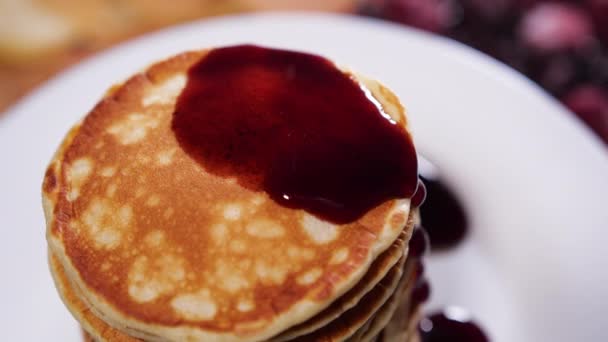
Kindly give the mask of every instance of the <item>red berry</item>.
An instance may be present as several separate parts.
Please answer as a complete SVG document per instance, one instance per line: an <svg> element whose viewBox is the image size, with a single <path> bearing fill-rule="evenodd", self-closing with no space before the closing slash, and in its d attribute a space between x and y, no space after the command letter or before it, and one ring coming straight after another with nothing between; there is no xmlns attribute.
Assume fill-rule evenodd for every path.
<svg viewBox="0 0 608 342"><path fill-rule="evenodd" d="M574 112L596 132L602 138L608 143L608 91L593 85L582 85L577 87L567 94L562 100L564 104Z"/></svg>
<svg viewBox="0 0 608 342"><path fill-rule="evenodd" d="M575 61L567 56L558 55L553 58L543 58L542 71L537 75L535 80L544 88L550 92L550 93L557 94L564 90L576 78L577 72Z"/></svg>
<svg viewBox="0 0 608 342"><path fill-rule="evenodd" d="M489 22L494 22L498 20L502 17L506 15L511 9L513 5L513 0L464 0L463 2L466 8L472 10L477 15Z"/></svg>
<svg viewBox="0 0 608 342"><path fill-rule="evenodd" d="M608 0L586 0L586 4L593 19L594 23L595 29L603 43L608 45Z"/></svg>
<svg viewBox="0 0 608 342"><path fill-rule="evenodd" d="M519 8L526 9L531 7L535 5L540 2L542 2L539 0L515 0L516 4Z"/></svg>
<svg viewBox="0 0 608 342"><path fill-rule="evenodd" d="M422 29L437 33L442 32L449 27L453 19L453 9L450 1L446 0L386 0L383 16L390 20L396 21Z"/></svg>
<svg viewBox="0 0 608 342"><path fill-rule="evenodd" d="M543 53L560 51L585 47L593 42L593 31L591 18L584 10L577 6L571 4L561 3L543 3L533 7L523 18L518 29L520 37L526 45L527 45L534 51Z"/></svg>

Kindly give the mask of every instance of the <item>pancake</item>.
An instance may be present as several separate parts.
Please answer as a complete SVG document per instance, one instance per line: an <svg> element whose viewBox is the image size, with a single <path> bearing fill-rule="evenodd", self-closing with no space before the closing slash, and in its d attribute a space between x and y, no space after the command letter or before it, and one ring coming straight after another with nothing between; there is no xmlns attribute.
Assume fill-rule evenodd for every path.
<svg viewBox="0 0 608 342"><path fill-rule="evenodd" d="M403 268L406 258L404 255L396 265L392 267L384 278L369 292L362 298L356 306L341 314L339 318L307 335L301 336L290 341L297 342L317 341L320 342L330 342L345 341L356 333L386 302L394 292L403 278Z"/></svg>
<svg viewBox="0 0 608 342"><path fill-rule="evenodd" d="M65 138L45 174L43 193L49 247L74 291L91 313L121 333L146 340L253 341L265 340L317 315L358 284L376 259L391 246L400 235L409 215L410 199L387 200L353 222L336 225L301 210L279 205L265 193L243 187L233 179L210 173L183 150L171 130L171 120L177 98L186 83L186 73L193 64L205 57L208 51L185 53L156 64L109 91L105 97ZM404 110L394 94L377 82L344 71L369 91L395 123L407 128Z"/></svg>
<svg viewBox="0 0 608 342"><path fill-rule="evenodd" d="M378 335L375 341L381 342L404 341L419 341L420 339L418 328L418 323L422 317L422 313L419 305L412 307L410 301L405 300L401 302L399 306L390 320Z"/></svg>
<svg viewBox="0 0 608 342"><path fill-rule="evenodd" d="M421 337L418 328L418 324L422 316L421 312L415 312L407 322L398 328L402 329L404 330L394 330L390 331L387 329L382 330L380 334L372 341L377 342L391 342L396 341L417 342L421 341ZM389 325L393 323L391 322Z"/></svg>
<svg viewBox="0 0 608 342"><path fill-rule="evenodd" d="M115 341L134 342L142 340L127 335L113 328L93 313L80 297L77 290L73 289L71 285L66 278L65 272L55 256L49 253L49 262L50 268L55 284L64 303L73 315L81 324L85 332L85 337L92 341ZM367 273L357 285L320 314L309 320L316 323L324 321L329 316L327 312L337 312L334 318L340 319L340 314L353 306L348 304L356 299L358 301L366 293L354 292L355 290L370 287L364 280L380 277L374 283L375 286L403 256L404 246L404 241L407 232L412 230L406 226L403 231L401 237L395 241L393 245L378 257L374 262ZM392 260L396 255L400 256L393 263ZM387 265L391 265L385 271L384 267ZM414 215L410 215L410 223Z"/></svg>
<svg viewBox="0 0 608 342"><path fill-rule="evenodd" d="M407 246L405 242L409 240L412 231L414 215L410 215L408 223L399 237L388 250L383 253L374 261L366 275L350 290L338 299L327 308L310 319L302 323L291 328L285 332L271 339L271 341L287 341L314 331L334 320L338 319L341 314L355 306L359 302L361 298L376 286L386 275L389 271L404 255L405 250Z"/></svg>
<svg viewBox="0 0 608 342"><path fill-rule="evenodd" d="M386 326L390 321L400 306L409 306L409 299L414 285L416 281L415 273L411 266L411 262L406 262L406 264L403 279L393 295L387 301L376 313L373 318L368 321L367 327L359 332L360 333L356 340L365 342L373 340ZM401 318L406 321L410 321L408 316Z"/></svg>
<svg viewBox="0 0 608 342"><path fill-rule="evenodd" d="M134 342L143 341L140 339L134 338L124 334L108 325L102 320L92 313L70 285L66 278L61 266L53 255L49 253L49 263L56 286L60 293L62 299L70 311L83 326L85 341L101 341ZM375 323L378 321L377 317L386 313L388 307L394 307L392 301L408 283L402 278L395 292L379 310L371 321ZM342 338L337 338L336 332L329 334L324 333L325 337L333 337L332 341L343 340ZM334 325L342 327L347 323L343 318L338 318L339 323ZM388 276L383 284L389 284L396 278ZM401 264L395 266L393 272L397 272L402 268ZM302 340L327 340L325 339L313 339L311 335ZM360 312L361 308L355 308L354 312ZM359 341L359 338L357 338L352 341ZM366 298L367 302L371 299Z"/></svg>
<svg viewBox="0 0 608 342"><path fill-rule="evenodd" d="M398 305L393 314L387 322L383 323L383 327L380 332L376 337L375 341L384 341L388 342L395 341L419 341L418 324L422 315L421 307L421 303L411 301L411 295L417 279L414 277L412 282L401 294Z"/></svg>
<svg viewBox="0 0 608 342"><path fill-rule="evenodd" d="M404 277L407 281L402 281L399 287L383 307L378 310L372 319L367 322L365 326L354 335L351 341L360 341L364 342L373 341L407 341L418 338L417 325L421 314L420 309L421 303L417 300L412 302L412 294L417 284L424 275L420 262L421 255L416 254L414 255L408 255L404 270ZM420 219L419 210L415 209L412 214L415 227L420 225Z"/></svg>
<svg viewBox="0 0 608 342"><path fill-rule="evenodd" d="M403 275L396 289L381 307L369 318L367 322L358 329L352 336L347 339L348 342L373 341L379 334L392 318L398 307L405 301L409 301L409 296L416 281L416 273L414 272L415 262L413 259L408 257L403 267Z"/></svg>
<svg viewBox="0 0 608 342"><path fill-rule="evenodd" d="M55 285L59 292L61 298L66 306L72 314L80 323L84 330L85 341L104 341L127 342L138 342L142 340L131 337L112 328L90 311L87 304L83 302L71 286L60 263L55 256L49 253L49 264Z"/></svg>
<svg viewBox="0 0 608 342"><path fill-rule="evenodd" d="M83 336L84 342L96 342L94 338L92 336L85 332L83 332Z"/></svg>

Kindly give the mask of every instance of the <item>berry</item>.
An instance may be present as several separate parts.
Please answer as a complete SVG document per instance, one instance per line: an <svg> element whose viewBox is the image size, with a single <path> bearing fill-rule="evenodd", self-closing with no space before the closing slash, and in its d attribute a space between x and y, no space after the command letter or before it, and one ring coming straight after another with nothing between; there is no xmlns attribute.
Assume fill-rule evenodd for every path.
<svg viewBox="0 0 608 342"><path fill-rule="evenodd" d="M383 10L383 16L391 20L432 32L443 32L450 26L453 21L453 8L450 1L446 0L387 0Z"/></svg>
<svg viewBox="0 0 608 342"><path fill-rule="evenodd" d="M586 0L586 5L593 19L595 29L600 39L604 44L608 44L608 0Z"/></svg>
<svg viewBox="0 0 608 342"><path fill-rule="evenodd" d="M562 99L563 103L571 110L575 113L595 131L604 141L608 143L608 91L593 85L582 85L577 87L567 94Z"/></svg>
<svg viewBox="0 0 608 342"><path fill-rule="evenodd" d="M518 33L523 42L533 51L541 53L564 51L564 50L584 48L593 42L593 31L592 22L590 16L579 7L572 4L560 3L543 3L533 7L529 12L524 15L518 29Z"/></svg>

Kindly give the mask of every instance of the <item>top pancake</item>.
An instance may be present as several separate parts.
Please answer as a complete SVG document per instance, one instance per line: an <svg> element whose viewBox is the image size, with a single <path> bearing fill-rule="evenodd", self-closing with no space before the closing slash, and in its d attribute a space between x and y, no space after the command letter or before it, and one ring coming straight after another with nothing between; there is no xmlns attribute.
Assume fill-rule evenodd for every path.
<svg viewBox="0 0 608 342"><path fill-rule="evenodd" d="M396 240L409 216L409 199L392 200L378 206L356 221L345 225L331 224L300 210L283 207L268 198L265 193L248 190L233 180L210 174L181 149L170 126L176 99L185 85L187 69L206 55L205 51L182 54L154 65L115 88L68 134L46 172L43 191L49 245L71 281L92 309L111 325L134 336L149 339L224 341L261 340L272 336L315 315L355 285L366 272L373 260ZM406 125L403 109L395 96L380 84L358 77L398 124Z"/></svg>

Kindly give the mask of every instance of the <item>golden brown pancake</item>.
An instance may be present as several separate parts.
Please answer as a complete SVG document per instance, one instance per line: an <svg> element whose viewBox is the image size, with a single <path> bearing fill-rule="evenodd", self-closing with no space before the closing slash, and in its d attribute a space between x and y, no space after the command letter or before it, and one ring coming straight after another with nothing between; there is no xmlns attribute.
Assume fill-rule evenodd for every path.
<svg viewBox="0 0 608 342"><path fill-rule="evenodd" d="M392 317L397 307L404 302L403 300L409 301L409 296L405 297L404 295L409 295L408 291L413 287L416 278L412 267L413 261L409 257L402 266L403 274L397 286L386 301L382 304L364 324L359 327L356 332L349 337L346 341L351 342L364 342L373 341L380 332Z"/></svg>
<svg viewBox="0 0 608 342"><path fill-rule="evenodd" d="M93 313L80 297L77 290L73 289L69 283L62 267L58 262L56 257L49 253L49 265L57 288L63 301L73 315L82 325L85 332L85 337L93 341L140 341L142 340L127 335L113 328ZM356 290L360 290L370 286L364 285L364 280L380 277L374 284L379 283L392 267L408 269L396 263L403 255L405 232L409 229L404 229L400 238L395 241L393 245L378 257L374 262L360 283L340 298L325 310L305 323L315 323L324 322L321 326L326 325L329 312L337 312L336 316L330 315L335 319L340 320L339 315L353 306L347 303L357 300L357 302L369 291L355 293ZM395 255L399 256L394 264L390 261ZM384 268L389 262L390 266L385 270ZM414 216L410 214L410 223L412 217Z"/></svg>
<svg viewBox="0 0 608 342"><path fill-rule="evenodd" d="M421 304L419 301L412 301L411 296L417 281L419 281L418 277L422 276L417 268L419 267L417 263L411 262L407 264L405 272L411 274L411 282L399 292L397 294L399 297L397 306L389 320L386 322L377 322L376 331L380 324L383 328L373 341L385 341L389 342L394 341L410 341L412 342L419 341L420 337L418 331L418 323L422 315ZM415 210L413 214L416 225L420 224L420 218L419 211ZM367 333L364 338L369 338L371 334Z"/></svg>
<svg viewBox="0 0 608 342"><path fill-rule="evenodd" d="M408 341L412 339L418 338L417 328L417 324L419 320L420 312L419 308L420 304L411 300L411 296L414 288L421 275L419 270L418 257L409 257L406 261L404 268L404 276L399 286L389 299L374 315L349 341L360 341L364 342L381 340L386 341ZM410 218L414 220L413 225L420 225L420 219L419 210L414 210Z"/></svg>
<svg viewBox="0 0 608 342"><path fill-rule="evenodd" d="M87 304L83 302L71 286L60 263L55 256L49 253L49 264L55 284L65 305L76 319L80 322L84 330L85 341L105 341L128 342L136 342L141 340L131 337L112 328L106 323L90 311Z"/></svg>
<svg viewBox="0 0 608 342"><path fill-rule="evenodd" d="M151 340L257 341L267 339L317 315L354 287L368 271L374 260L391 246L401 233L409 215L409 199L390 200L376 207L354 222L336 226L306 212L278 205L264 193L246 189L232 179L210 174L181 149L170 126L176 99L185 85L187 69L206 55L206 50L182 54L152 66L112 90L66 137L45 174L43 193L49 248L64 271L67 281L94 315L126 335ZM380 84L357 76L397 124L407 126L403 109L394 94Z"/></svg>
<svg viewBox="0 0 608 342"><path fill-rule="evenodd" d="M394 242L392 246L383 253L374 261L366 275L350 290L338 299L327 308L307 321L293 327L278 336L272 338L271 341L287 341L299 336L312 332L334 320L338 319L341 314L355 306L361 299L366 294L374 288L386 275L389 271L403 256L407 246L405 242L409 240L408 234L411 234L411 230L414 215L410 215L410 218L400 237Z"/></svg>
<svg viewBox="0 0 608 342"><path fill-rule="evenodd" d="M383 330L394 315L400 306L409 306L410 298L411 293L416 281L415 273L411 266L412 261L407 260L403 278L403 279L393 294L368 322L368 324L366 328L360 331L359 341L371 341ZM408 321L410 317L408 317L407 312L404 312L403 320Z"/></svg>
<svg viewBox="0 0 608 342"><path fill-rule="evenodd" d="M408 301L402 301L395 312L393 316L387 324L376 338L376 341L382 342L403 341L408 341L412 342L421 340L418 330L418 323L422 315L420 307L411 307L411 303Z"/></svg>
<svg viewBox="0 0 608 342"><path fill-rule="evenodd" d="M402 257L399 261L376 286L361 299L358 304L342 314L337 319L307 335L301 336L290 341L299 342L315 341L322 342L330 342L344 341L357 332L386 302L391 296L399 285L403 274L403 268L406 258Z"/></svg>
<svg viewBox="0 0 608 342"><path fill-rule="evenodd" d="M384 341L388 342L397 341L419 341L418 324L422 315L421 308L421 303L411 301L411 294L416 281L419 280L414 277L412 282L401 292L397 307L392 316L384 325L381 331L377 336L376 341Z"/></svg>
<svg viewBox="0 0 608 342"><path fill-rule="evenodd" d="M127 335L113 328L90 311L87 304L83 302L76 290L71 287L61 266L55 257L49 252L49 265L57 288L63 301L73 315L81 324L85 332L85 341L141 341L141 340ZM389 258L385 254L391 254L394 249L398 246L403 246L402 242L398 239L393 246L379 257L376 261ZM375 275L381 273L380 264L375 262L368 273L372 273ZM400 263L392 266L398 269L408 269ZM401 282L396 290L403 288L404 282ZM347 298L341 298L337 302L344 303ZM357 286L342 297L347 297ZM397 295L397 291L389 298L391 299ZM386 304L377 311L383 311ZM371 277L367 273L364 279ZM384 274L391 272L388 269ZM335 302L330 308L337 304ZM341 320L341 316L336 319ZM349 298L353 296L352 293Z"/></svg>
<svg viewBox="0 0 608 342"><path fill-rule="evenodd" d="M83 329L83 336L84 342L97 342L94 338L85 331Z"/></svg>

